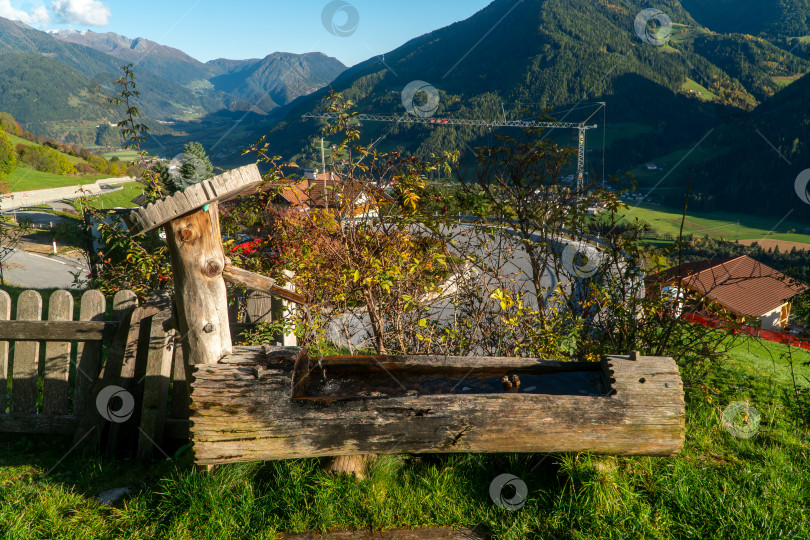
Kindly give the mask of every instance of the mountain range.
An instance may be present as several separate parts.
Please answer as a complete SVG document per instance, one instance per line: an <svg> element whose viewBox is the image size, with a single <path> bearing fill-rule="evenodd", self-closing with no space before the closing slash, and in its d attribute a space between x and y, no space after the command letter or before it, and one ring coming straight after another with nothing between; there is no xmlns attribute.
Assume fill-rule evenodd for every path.
<svg viewBox="0 0 810 540"><path fill-rule="evenodd" d="M124 62L135 63L144 106L152 118L172 122L149 139L155 151L172 152L189 139L201 141L221 167L240 163L240 150L265 134L273 152L303 167L320 163L321 121L302 120L303 114L322 111L328 92L334 89L353 101L358 112L406 116L401 90L413 81L427 81L441 96L434 117L468 119L516 119L543 112L561 120L599 124L599 130L589 131L587 166L592 179L632 171L640 189L671 205L681 201L690 178L695 208L807 215L810 208L793 196L792 181L810 162L806 133L810 118L800 105L810 100L810 0L736 0L731 7L729 0L666 0L654 3L672 22L657 46L635 30L636 17L648 3L632 0L496 0L470 18L411 40L398 48L349 68L320 53L301 55L275 53L261 59L197 61L180 51L145 40L90 32L43 33L0 19L0 90L15 87L3 66L33 65L31 78L65 65L59 78L62 94L82 103L83 111L72 112L78 118L97 116L105 104L91 92L81 92L83 82ZM379 149L409 151L423 157L445 150L462 150L494 140L488 128L392 125L366 122L360 127L362 142L377 141ZM7 100L5 90L0 95L0 110L25 110L24 125L54 118L35 105L21 105L25 91ZM575 131L555 130L553 136L566 144L574 144ZM600 101L607 106L590 118Z"/></svg>
<svg viewBox="0 0 810 540"><path fill-rule="evenodd" d="M115 92L112 82L121 76L121 65L133 63L140 94L138 106L155 134L174 132L167 126L176 120L199 118L219 112L246 111L261 115L326 85L346 68L342 63L321 53L298 55L287 53L273 53L262 59L233 61L223 60L201 63L181 51L141 38L132 39L112 33L66 31L42 32L19 22L0 18L0 110L10 112L27 129L37 134L84 144L93 144L99 124L103 126L120 120L120 109L110 106L109 99Z"/></svg>
<svg viewBox="0 0 810 540"><path fill-rule="evenodd" d="M810 37L777 32L754 2L749 16L723 21L725 32L713 31L726 0L656 2L656 6L672 19L671 33L660 47L643 41L634 29L636 17L648 4L629 0L551 0L533 1L495 0L485 9L465 20L414 39L397 49L348 69L329 86L355 102L359 113L406 115L399 92L412 80L428 81L440 92L440 104L434 116L476 119L522 118L524 109L549 113L559 120L583 122L601 101L608 105L589 121L605 128L589 132L587 166L592 178L634 172L639 190L668 205L682 205L687 183L692 178L693 207L707 211L724 210L781 215L792 210L810 218L810 207L797 199L793 185L799 172L810 165L807 141L809 115L799 105L810 101ZM383 137L377 148L403 150L425 157L443 150L465 150L494 140L484 128L388 125L363 122L361 138L366 143ZM323 110L326 89L304 97L275 112L273 121L256 128L267 133L274 152L304 166L318 166L320 122L300 119L304 113ZM782 6L784 13L793 13L796 31L803 31L810 9L803 0L783 0L767 3ZM560 141L575 145L575 130L560 133ZM695 16L685 7L691 3L699 8Z"/></svg>

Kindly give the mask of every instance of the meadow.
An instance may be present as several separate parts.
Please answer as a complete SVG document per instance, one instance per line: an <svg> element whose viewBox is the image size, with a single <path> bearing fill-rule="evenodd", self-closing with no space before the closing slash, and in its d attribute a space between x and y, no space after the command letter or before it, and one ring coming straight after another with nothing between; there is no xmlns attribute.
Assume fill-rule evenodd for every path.
<svg viewBox="0 0 810 540"><path fill-rule="evenodd" d="M708 236L712 238L723 238L727 240L762 240L766 239L790 241L810 244L810 235L800 232L808 227L806 223L788 220L771 219L727 212L698 212L688 211L684 225L684 235ZM679 234L682 218L682 209L648 204L626 199L629 209L621 213L623 220L627 222L638 220L645 222L661 235L672 234L675 238Z"/></svg>
<svg viewBox="0 0 810 540"><path fill-rule="evenodd" d="M90 454L71 452L71 440L51 437L7 436L0 443L0 538L153 538L186 539L277 538L284 532L460 526L476 527L497 539L708 538L749 539L810 537L810 449L806 395L802 409L791 384L785 346L750 341L740 345L703 380L686 388L686 445L676 457L613 457L584 454L518 455L396 455L379 457L366 478L336 477L323 470L323 460L311 459L220 466L212 474L194 467L188 446L179 449L170 459L151 465L103 460ZM530 490L525 506L515 512L498 508L488 496L489 485L497 475L508 472L521 478ZM726 406L741 400L757 408L761 423L752 438L737 438L724 428L721 419ZM134 493L111 507L95 500L100 491L131 485ZM805 352L792 357L800 376L810 375L802 363L810 360Z"/></svg>

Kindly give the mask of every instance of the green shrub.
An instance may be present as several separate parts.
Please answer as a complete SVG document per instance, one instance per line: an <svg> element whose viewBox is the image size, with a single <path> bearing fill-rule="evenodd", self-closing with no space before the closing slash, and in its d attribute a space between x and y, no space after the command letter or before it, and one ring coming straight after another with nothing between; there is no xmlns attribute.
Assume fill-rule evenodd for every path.
<svg viewBox="0 0 810 540"><path fill-rule="evenodd" d="M73 164L62 154L52 149L41 146L25 146L19 153L19 159L28 166L38 171L61 175L75 175L77 171Z"/></svg>
<svg viewBox="0 0 810 540"><path fill-rule="evenodd" d="M0 179L11 173L15 168L17 164L17 153L7 134L0 129Z"/></svg>

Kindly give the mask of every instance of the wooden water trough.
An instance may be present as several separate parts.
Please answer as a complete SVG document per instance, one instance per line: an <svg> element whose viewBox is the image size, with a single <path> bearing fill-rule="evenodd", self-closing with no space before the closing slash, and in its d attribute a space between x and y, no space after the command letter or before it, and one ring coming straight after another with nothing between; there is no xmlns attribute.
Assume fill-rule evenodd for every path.
<svg viewBox="0 0 810 540"><path fill-rule="evenodd" d="M131 230L141 233L165 225L173 269L179 330L186 366L193 375L191 386L191 431L196 462L209 465L242 461L385 453L499 452L544 452L585 451L623 455L672 455L682 450L685 418L682 383L676 363L671 358L631 355L605 357L600 363L552 362L539 359L369 356L310 359L301 348L231 347L224 279L274 294L296 303L304 299L276 285L271 279L230 267L221 244L216 203L259 185L261 178L255 166L249 166L199 184L132 213Z"/></svg>

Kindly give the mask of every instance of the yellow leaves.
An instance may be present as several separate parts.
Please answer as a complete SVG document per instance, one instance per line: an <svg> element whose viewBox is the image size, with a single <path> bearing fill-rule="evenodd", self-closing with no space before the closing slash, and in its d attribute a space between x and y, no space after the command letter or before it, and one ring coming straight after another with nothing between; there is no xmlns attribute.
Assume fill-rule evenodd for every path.
<svg viewBox="0 0 810 540"><path fill-rule="evenodd" d="M514 301L508 292L501 289L497 289L491 294L490 298L499 301L502 310L506 310L513 305L514 305Z"/></svg>
<svg viewBox="0 0 810 540"><path fill-rule="evenodd" d="M355 270L354 274L353 275L353 280L355 283L359 281L360 279L360 274L359 270Z"/></svg>
<svg viewBox="0 0 810 540"><path fill-rule="evenodd" d="M406 206L410 206L413 210L417 210L417 205L421 198L420 196L413 192L409 192L404 194L404 201Z"/></svg>

